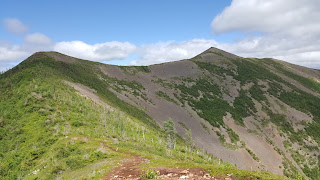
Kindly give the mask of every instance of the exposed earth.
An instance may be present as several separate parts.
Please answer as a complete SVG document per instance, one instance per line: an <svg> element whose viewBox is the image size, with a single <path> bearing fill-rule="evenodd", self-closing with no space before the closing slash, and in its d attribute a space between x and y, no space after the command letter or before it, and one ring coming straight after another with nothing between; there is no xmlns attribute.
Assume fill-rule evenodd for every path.
<svg viewBox="0 0 320 180"><path fill-rule="evenodd" d="M133 155L127 152L127 157L121 160L119 165L106 174L103 180L146 180L142 176L146 171L141 170L140 164L149 162L149 160L137 155ZM177 180L181 179L200 180L232 180L232 174L228 174L224 176L220 175L219 177L215 177L211 176L207 173L201 168L181 168L159 167L155 167L150 169L157 174L156 178L159 179ZM115 149L106 145L104 142L100 142L101 145L115 152L122 153Z"/></svg>

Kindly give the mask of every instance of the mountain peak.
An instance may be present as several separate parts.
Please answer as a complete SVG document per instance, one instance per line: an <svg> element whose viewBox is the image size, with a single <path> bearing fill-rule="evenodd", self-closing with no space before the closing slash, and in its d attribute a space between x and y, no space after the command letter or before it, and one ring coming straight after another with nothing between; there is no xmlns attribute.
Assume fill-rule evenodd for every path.
<svg viewBox="0 0 320 180"><path fill-rule="evenodd" d="M222 56L229 58L238 58L240 57L236 55L223 50L215 47L210 47L210 48L201 53L201 55L204 54L213 53L217 55Z"/></svg>
<svg viewBox="0 0 320 180"><path fill-rule="evenodd" d="M68 63L74 63L76 60L76 58L70 56L54 51L39 51L41 52L37 52L33 54L28 58L27 59L26 61L32 61L36 59L47 57L49 57L57 61L60 61Z"/></svg>

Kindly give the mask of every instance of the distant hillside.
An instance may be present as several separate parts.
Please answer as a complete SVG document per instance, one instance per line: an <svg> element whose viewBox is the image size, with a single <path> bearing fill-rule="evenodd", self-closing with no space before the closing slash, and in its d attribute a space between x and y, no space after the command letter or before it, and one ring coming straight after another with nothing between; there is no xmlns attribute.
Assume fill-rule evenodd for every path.
<svg viewBox="0 0 320 180"><path fill-rule="evenodd" d="M138 163L140 175L160 167L201 168L214 177L237 179L285 179L276 175L283 175L291 178L320 179L320 71L307 68L272 59L243 58L215 48L211 48L191 59L148 66L114 66L74 58L55 52L37 52L17 66L0 76L0 177L4 179L53 179L59 177L63 179L97 179L109 177L118 163L123 163L141 158L148 159ZM177 130L176 144L173 149L168 146L168 137L165 130L160 128L167 119L172 119Z"/></svg>

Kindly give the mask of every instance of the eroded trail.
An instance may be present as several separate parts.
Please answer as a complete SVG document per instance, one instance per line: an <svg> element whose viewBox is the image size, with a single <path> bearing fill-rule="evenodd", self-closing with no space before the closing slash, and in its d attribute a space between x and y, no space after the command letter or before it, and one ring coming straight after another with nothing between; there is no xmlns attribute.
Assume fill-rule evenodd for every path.
<svg viewBox="0 0 320 180"><path fill-rule="evenodd" d="M137 168L134 167L136 166L146 161L146 160L139 156L130 156L132 157L127 158L122 161L122 164L111 171L102 179L107 180L119 180L123 179L134 180L143 179L140 177L142 172Z"/></svg>
<svg viewBox="0 0 320 180"><path fill-rule="evenodd" d="M150 160L145 159L140 156L134 155L127 153L127 157L122 160L120 165L114 168L113 170L106 174L103 180L140 180L145 179L141 177L143 172L137 167L139 164L148 162ZM189 169L185 168L153 167L155 168L150 168L158 173L158 177L161 179L167 179L176 180L181 179L204 180L233 180L232 175L228 175L224 177L219 177L219 178L211 176L207 173L201 168L191 168ZM115 152L120 152L113 148L106 145L102 142L100 142L101 145Z"/></svg>
<svg viewBox="0 0 320 180"><path fill-rule="evenodd" d="M142 178L140 177L142 172L137 168L134 167L144 162L149 161L146 159L144 159L140 156L128 154L128 157L122 160L121 163L123 163L119 166L115 168L107 174L106 175L103 179L104 180L122 180L120 179L137 180ZM115 152L120 152L115 149L111 147L106 145L102 142L100 142L101 145Z"/></svg>
<svg viewBox="0 0 320 180"><path fill-rule="evenodd" d="M136 155L126 152L119 151L110 146L106 145L104 141L100 141L100 145L112 151L117 153L121 153L125 155L125 158L121 160L121 162L116 166L101 179L106 180L144 180L146 179L141 177L145 172L141 170L140 164L149 162L149 160L140 156ZM232 174L221 175L217 177L211 176L202 168L194 168L172 167L150 167L147 169L157 172L157 179L170 180L188 179L191 180L233 180ZM81 140L85 142L92 141L90 138L84 137L78 136L80 137L71 137L71 139L76 140Z"/></svg>

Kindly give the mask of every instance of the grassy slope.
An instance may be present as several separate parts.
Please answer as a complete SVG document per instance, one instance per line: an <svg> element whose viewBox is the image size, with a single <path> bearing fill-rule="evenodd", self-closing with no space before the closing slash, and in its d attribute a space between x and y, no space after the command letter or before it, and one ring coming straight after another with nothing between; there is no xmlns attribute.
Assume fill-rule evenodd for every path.
<svg viewBox="0 0 320 180"><path fill-rule="evenodd" d="M20 178L29 179L52 179L59 176L64 179L87 178L100 179L127 154L113 152L101 146L101 142L125 152L139 154L151 160L149 164L140 165L145 168L156 166L202 167L206 169L212 174L222 174L231 173L240 178L248 178L281 179L280 177L264 172L254 172L238 170L232 165L225 163L218 165L217 160L203 152L199 153L195 150L186 151L184 142L179 139L176 149L171 151L172 155L167 155L168 150L165 146L163 134L144 112L121 101L106 89L107 85L95 75L94 63L83 61L73 65L55 61L41 54L37 54L10 71L0 75L0 179L16 179ZM102 99L122 111L108 111L93 102L89 99L82 96L63 82L65 80L81 83L95 90Z"/></svg>

